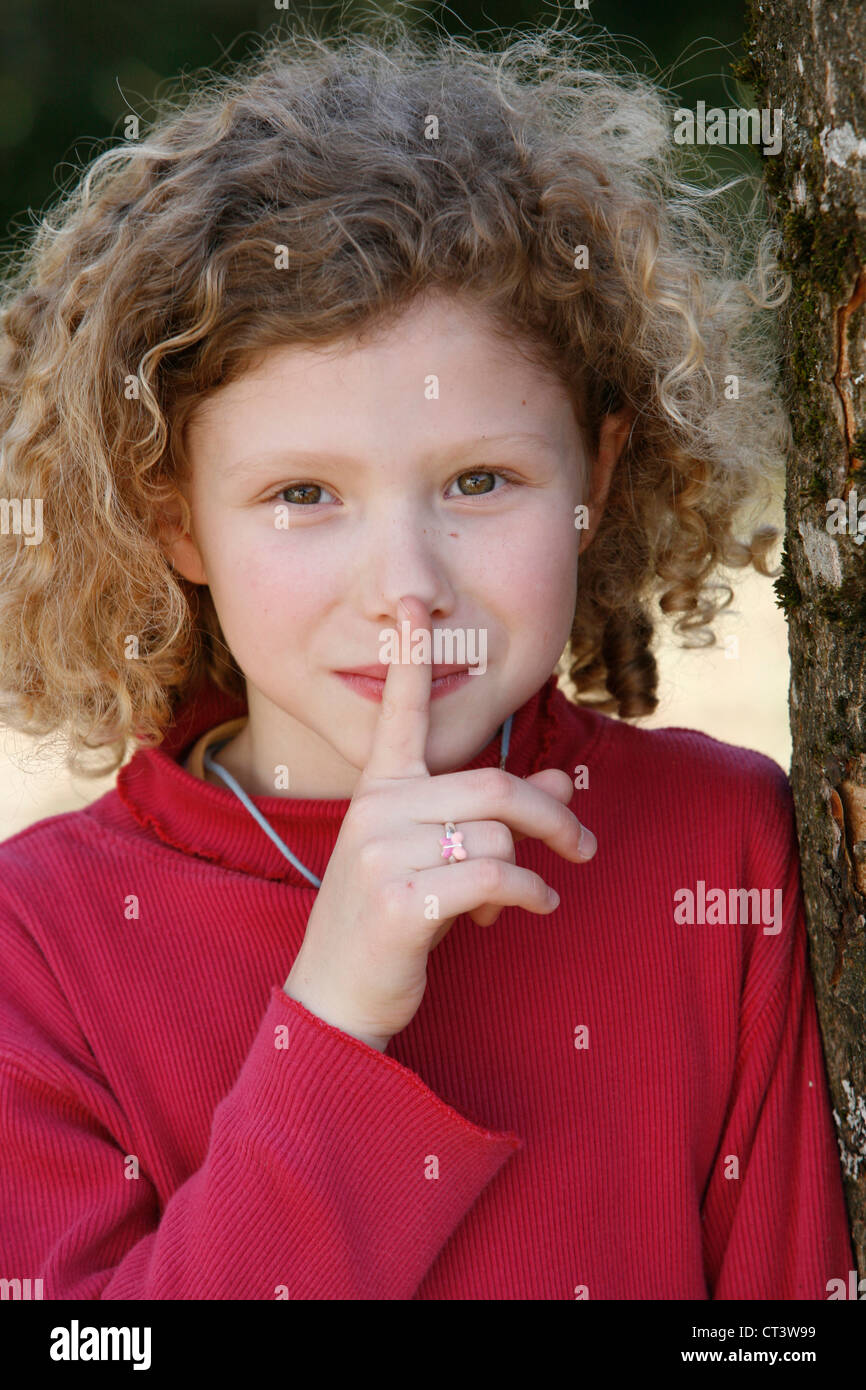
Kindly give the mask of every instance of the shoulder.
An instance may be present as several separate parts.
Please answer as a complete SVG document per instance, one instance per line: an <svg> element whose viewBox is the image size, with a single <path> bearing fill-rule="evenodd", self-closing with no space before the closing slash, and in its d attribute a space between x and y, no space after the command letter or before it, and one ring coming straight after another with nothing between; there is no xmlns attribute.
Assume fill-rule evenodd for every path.
<svg viewBox="0 0 866 1390"><path fill-rule="evenodd" d="M723 778L741 779L748 777L780 786L788 783L788 776L779 763L768 755L746 746L726 742L699 730L679 726L649 727L615 718L570 700L560 689L556 695L557 714L561 732L582 742L596 758L632 764L636 770L662 771L673 776L699 772Z"/></svg>
<svg viewBox="0 0 866 1390"><path fill-rule="evenodd" d="M73 853L94 845L97 828L91 813L92 807L88 805L77 810L61 812L41 818L0 841L0 881L6 881L7 875L14 877L17 869L25 870L27 866L44 868L46 864L68 853ZM101 800L117 795L112 788Z"/></svg>
<svg viewBox="0 0 866 1390"><path fill-rule="evenodd" d="M68 913L71 902L87 898L88 885L98 881L104 871L107 855L106 834L92 810L117 795L113 788L96 802L77 810L66 811L45 817L18 831L0 842L0 929L16 931L26 922L38 936L44 922L58 923Z"/></svg>
<svg viewBox="0 0 866 1390"><path fill-rule="evenodd" d="M647 798L647 806L677 805L685 810L711 802L719 814L730 814L753 823L774 820L787 832L793 813L793 796L788 774L774 759L758 750L724 741L698 730L679 726L649 727L627 722L574 703L559 691L562 752L567 759L573 749L577 760L586 763L591 781L594 776L609 785L629 789L633 795Z"/></svg>
<svg viewBox="0 0 866 1390"><path fill-rule="evenodd" d="M80 962L90 948L88 936L93 918L93 889L100 879L103 860L99 852L99 829L84 808L42 818L0 842L0 1059L40 1075L53 1084L63 1085L64 1068L70 1061L83 1070L95 1074L92 1054L72 1001L70 962Z"/></svg>

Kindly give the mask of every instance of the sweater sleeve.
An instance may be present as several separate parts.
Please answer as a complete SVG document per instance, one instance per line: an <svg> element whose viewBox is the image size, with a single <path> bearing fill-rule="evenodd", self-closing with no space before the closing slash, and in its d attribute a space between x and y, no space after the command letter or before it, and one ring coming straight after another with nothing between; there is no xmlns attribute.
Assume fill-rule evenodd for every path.
<svg viewBox="0 0 866 1390"><path fill-rule="evenodd" d="M854 1262L813 985L809 965L791 784L780 767L772 763L775 772L752 785L759 813L749 852L746 887L768 889L767 906L781 892L779 920L762 911L760 923L740 926L747 943L735 1074L721 1139L703 1201L705 1271L711 1299L826 1300L828 1279L846 1277Z"/></svg>
<svg viewBox="0 0 866 1390"><path fill-rule="evenodd" d="M409 1299L462 1219L522 1140L517 1135L483 1129L444 1103L407 1067L319 1019L275 985L235 1083L215 1107L206 1155L200 1167L161 1205L154 1182L144 1170L132 1173L135 1128L113 1096L45 961L31 940L26 976L19 958L11 976L6 946L0 1000L0 1276L11 1279L41 1279L47 1299Z"/></svg>

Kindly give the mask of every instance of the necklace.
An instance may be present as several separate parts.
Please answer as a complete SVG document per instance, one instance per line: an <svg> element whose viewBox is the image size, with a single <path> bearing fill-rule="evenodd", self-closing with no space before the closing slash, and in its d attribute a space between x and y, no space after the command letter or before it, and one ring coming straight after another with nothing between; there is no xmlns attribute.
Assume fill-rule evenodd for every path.
<svg viewBox="0 0 866 1390"><path fill-rule="evenodd" d="M302 864L273 829L236 780L227 770L215 762L214 756L230 739L225 739L208 747L204 753L203 762L206 767L221 778L238 797L246 808L281 852L305 878L318 889L323 881ZM504 770L510 742L511 729L513 718L512 713L500 728L502 738L499 765L500 770Z"/></svg>

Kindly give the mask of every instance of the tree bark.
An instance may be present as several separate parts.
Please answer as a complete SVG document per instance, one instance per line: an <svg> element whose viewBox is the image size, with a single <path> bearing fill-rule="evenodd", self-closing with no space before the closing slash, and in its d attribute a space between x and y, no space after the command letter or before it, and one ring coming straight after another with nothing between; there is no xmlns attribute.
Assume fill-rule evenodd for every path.
<svg viewBox="0 0 866 1390"><path fill-rule="evenodd" d="M764 173L773 218L782 236L782 261L792 278L792 292L783 314L783 377L795 440L786 487L786 536L776 594L788 620L791 669L789 704L793 749L790 775L795 803L811 961L859 1278L866 1277L866 806L866 645L866 207L866 11L861 0L749 0L745 59L734 72L752 87L757 107L782 110L781 153L764 156ZM858 504L863 500L863 534L858 542Z"/></svg>

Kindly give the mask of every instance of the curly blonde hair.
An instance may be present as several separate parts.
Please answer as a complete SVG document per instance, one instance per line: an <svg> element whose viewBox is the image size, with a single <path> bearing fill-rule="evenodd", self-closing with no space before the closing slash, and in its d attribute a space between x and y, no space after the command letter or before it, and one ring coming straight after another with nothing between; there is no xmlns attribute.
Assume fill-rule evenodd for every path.
<svg viewBox="0 0 866 1390"><path fill-rule="evenodd" d="M157 522L185 469L183 424L206 394L235 379L269 345L332 343L400 313L416 294L435 288L467 294L565 383L592 451L605 413L627 404L636 413L597 534L581 558L578 597L564 671L580 699L627 719L651 712L657 705L651 594L691 646L714 643L710 622L732 599L731 587L710 582L717 566L753 566L764 576L777 529L762 524L746 542L733 534L740 509L760 496L769 504L783 474L790 426L776 391L776 308L788 293L754 174L720 183L697 154L672 140L672 100L658 84L635 72L615 73L605 51L592 55L572 24L497 35L487 52L468 38L413 32L393 14L326 38L295 22L294 33L265 36L251 60L163 97L148 135L102 150L31 234L5 273L0 302L0 490L5 497L43 499L42 543L0 535L0 699L6 724L28 734L66 733L68 767L94 777L118 768L133 741L158 745L180 700L204 677L243 699L244 679L224 640L208 588L185 581L168 563ZM754 193L748 210L725 195L745 183ZM82 754L107 747L110 765L87 766ZM278 246L288 247L288 267L274 269ZM138 636L138 660L127 659L130 634ZM589 268L575 268L583 245Z"/></svg>

